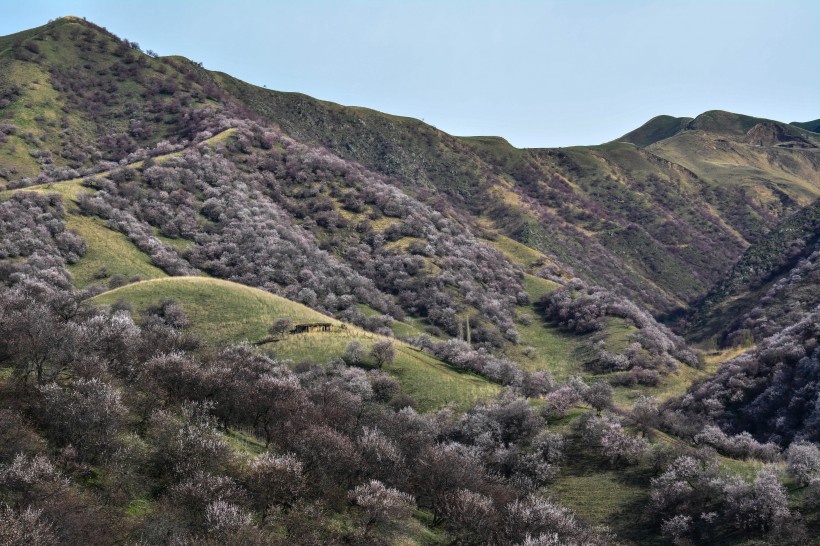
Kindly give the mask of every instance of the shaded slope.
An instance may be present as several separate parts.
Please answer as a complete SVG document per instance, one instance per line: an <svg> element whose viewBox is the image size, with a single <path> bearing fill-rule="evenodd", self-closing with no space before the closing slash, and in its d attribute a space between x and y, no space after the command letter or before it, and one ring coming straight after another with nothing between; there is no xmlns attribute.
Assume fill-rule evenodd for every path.
<svg viewBox="0 0 820 546"><path fill-rule="evenodd" d="M697 306L692 317L689 336L693 339L701 341L713 336L718 343L759 340L801 319L800 314L811 311L820 301L820 263L820 199L789 217L744 253L725 278Z"/></svg>
<svg viewBox="0 0 820 546"><path fill-rule="evenodd" d="M621 217L615 225L609 221L607 208L635 201L631 199L611 199L601 178L612 171L604 161L594 157L590 170L580 173L562 167L564 152L556 151L554 157L542 150L517 150L502 139L490 137L453 138L415 120L384 115L373 111L330 104L296 94L279 93L254 87L218 74L217 79L227 82L231 91L258 113L274 121L290 134L322 143L341 155L404 180L418 194L418 181L424 188L421 196L459 215L466 209L475 216L489 217L502 232L547 254L597 283L614 287L623 282L625 293L662 313L682 305L711 281L694 279L691 272L701 270L700 264L690 263L670 255L674 250L646 234L643 218L635 222ZM605 247L613 227L627 240L610 248ZM582 257L580 249L594 247L600 255L594 258ZM549 210L553 199L564 201L558 211ZM663 263L661 272L646 269L650 263ZM587 188L572 187L575 178L583 178ZM622 281L624 268L634 274L634 280ZM729 243L742 245L722 254L737 254L744 243ZM692 226L715 223L704 217ZM651 211L653 196L649 194L646 209ZM632 254L624 260L621 256L625 248ZM679 276L676 272L683 272L684 278L663 278ZM555 180L556 175L563 176L565 181ZM578 149L575 155L584 154L584 149ZM601 189L601 195L588 195Z"/></svg>
<svg viewBox="0 0 820 546"><path fill-rule="evenodd" d="M820 119L804 122L792 122L789 124L815 133L820 133Z"/></svg>
<svg viewBox="0 0 820 546"><path fill-rule="evenodd" d="M762 441L770 441L786 445L794 439L816 442L820 441L820 349L817 344L820 339L820 306L807 311L804 316L763 341L758 347L723 364L713 376L692 387L687 395L676 401L672 406L684 412L693 423L717 422L729 433L749 432Z"/></svg>
<svg viewBox="0 0 820 546"><path fill-rule="evenodd" d="M254 113L276 123L289 135L301 141L324 146L342 157L354 160L387 175L398 178L416 191L424 187L430 190L441 190L468 198L480 195L480 189L487 181L481 165L458 139L416 119L391 115L364 108L344 106L316 99L303 94L278 92L256 87L223 73L212 73L213 80Z"/></svg>

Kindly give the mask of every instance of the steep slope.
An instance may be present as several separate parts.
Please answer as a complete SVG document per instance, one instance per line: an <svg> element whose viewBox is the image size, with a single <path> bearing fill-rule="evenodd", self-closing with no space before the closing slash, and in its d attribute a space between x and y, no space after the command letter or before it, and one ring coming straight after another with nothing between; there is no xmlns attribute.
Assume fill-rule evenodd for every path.
<svg viewBox="0 0 820 546"><path fill-rule="evenodd" d="M758 242L747 249L729 273L695 308L690 323L689 334L692 339L702 341L710 337L719 344L759 341L802 319L802 314L812 311L820 302L820 264L820 199L790 216Z"/></svg>
<svg viewBox="0 0 820 546"><path fill-rule="evenodd" d="M193 73L178 70L173 63L143 54L135 43L122 40L94 24L72 17L65 17L33 30L4 38L5 47L0 52L0 111L6 120L0 132L0 156L3 166L0 176L12 185L27 185L27 178L41 177L38 182L75 177L80 170L99 166L101 161L118 161L137 149L165 140L191 139L198 130L197 123L203 107L216 105L220 97L219 89L195 81Z"/></svg>
<svg viewBox="0 0 820 546"><path fill-rule="evenodd" d="M600 222L606 211L591 209L587 196L569 188L569 196L577 205L566 204L557 217L544 208L546 196L536 188L529 192L527 186L532 184L555 185L553 178L562 171L555 160L544 160L543 153L515 150L501 139L455 139L433 128L405 118L396 118L371 111L328 104L301 95L283 94L252 87L224 76L217 76L224 82L228 82L232 93L248 103L253 110L276 122L289 133L327 146L335 152L403 180L407 188L439 207L462 214L466 210L477 216L489 217L503 233L547 253L584 276L611 287L618 285L623 268L635 272L636 281L627 282L627 293L660 310L668 310L679 305L686 288L678 291L662 279L660 288L653 286L658 275L643 276L614 252L596 245L602 255L596 259L584 260L576 249L590 246L588 225L567 213L567 209ZM633 262L644 264L648 256L636 256ZM557 191L567 194L567 187L558 182ZM670 264L667 270L688 268ZM535 199L532 207L522 201ZM606 208L611 204L610 199L603 199ZM488 210L487 203L499 204Z"/></svg>
<svg viewBox="0 0 820 546"><path fill-rule="evenodd" d="M673 407L683 412L695 427L715 422L730 434L750 433L760 440L786 445L795 439L818 443L820 439L820 327L820 308L816 305L786 326L765 339L754 349L723 364L715 375L694 386L686 395L674 403Z"/></svg>
<svg viewBox="0 0 820 546"><path fill-rule="evenodd" d="M545 276L563 283L572 276L559 261L483 227L481 219L469 216L471 205L439 199L459 193L438 193L432 182L428 195L434 203L443 203L444 215L396 189L411 187L402 179L388 178L333 156L326 150L294 141L292 137L255 122L229 117L241 113L241 107L229 102L205 109L192 101L179 117L197 119L193 143L176 136L178 142L133 150L118 166L102 163L85 176L28 187L40 193L59 192L65 199L68 227L87 239L86 255L69 266L76 287L98 291L134 280L201 273L265 289L380 333L468 338L473 345L524 361L529 371L552 371L559 377L598 374L592 364L600 351L585 347L601 339L576 340L551 325L517 318L540 313L532 302L557 286ZM470 139L456 139L415 121L323 103L300 95L274 96L326 109L325 116L310 117L318 124L337 114L350 117L352 113L400 125L407 134L433 135L442 149L457 144L464 153L449 152L453 159L487 170ZM561 255L602 272L590 280L617 287L623 275L592 256L560 245L571 238L574 227L566 223L555 242ZM193 89L215 85L206 71L182 58L154 59L168 71L183 73ZM51 25L51 31L86 25L81 20L67 19ZM622 351L633 332L609 336L620 341L606 349ZM486 139L482 141L519 153L502 140ZM631 290L639 293L641 285L624 279ZM512 260L493 249L514 250ZM85 34L67 33L69 42ZM473 232L491 237L482 243ZM109 35L89 25L103 39ZM622 324L612 324L612 331L622 331ZM113 51L117 42L99 50ZM518 265L522 255L532 260Z"/></svg>
<svg viewBox="0 0 820 546"><path fill-rule="evenodd" d="M320 100L298 93L282 93L253 86L223 73L211 73L212 80L253 112L276 123L288 134L300 141L323 145L342 157L354 160L368 167L407 183L406 188L416 193L424 189L458 195L477 206L483 188L489 181L482 171L485 167L460 140L416 119L391 115L364 108L348 107Z"/></svg>
<svg viewBox="0 0 820 546"><path fill-rule="evenodd" d="M784 133L776 142L754 147L748 143L770 138L763 129L753 129L765 120L715 111L695 119L659 117L630 135L638 143L657 146L639 150L622 145L546 150L517 150L501 139L485 137L455 139L418 121L318 101L306 96L259 89L219 73L213 79L255 112L281 125L287 133L327 146L336 153L398 178L406 189L443 210L487 219L501 232L544 253L588 279L619 290L662 314L684 307L706 292L738 257L744 247L789 212L820 194L817 179L818 155L811 138L797 137L808 147L798 150L782 148ZM734 138L745 153L728 165L722 156L696 159L714 139ZM583 248L596 258L581 257Z"/></svg>

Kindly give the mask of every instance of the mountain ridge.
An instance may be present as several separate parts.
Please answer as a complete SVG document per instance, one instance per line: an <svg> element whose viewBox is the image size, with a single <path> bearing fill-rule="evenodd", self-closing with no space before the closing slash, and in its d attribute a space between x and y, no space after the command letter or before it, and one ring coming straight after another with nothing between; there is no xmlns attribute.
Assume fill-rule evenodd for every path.
<svg viewBox="0 0 820 546"><path fill-rule="evenodd" d="M64 18L38 29L40 41L24 33L10 38L35 48L50 47L48 33L68 28L75 47L42 54L59 65L67 54L102 59L89 47L95 42L109 54L110 89L119 88L124 73L141 74L139 92L125 91L122 99L100 87L93 91L95 103L111 106L97 107L87 89L73 88L68 98L76 108L92 108L96 126L70 118L61 121L77 128L57 146L45 144L47 158L33 158L23 135L34 144L43 131L34 119L38 115L57 123L61 101L41 98L31 110L17 106L52 92L42 83L34 90L22 87L6 115L21 116L15 135L6 136L17 152L8 162L12 168L35 177L81 165L82 149L97 138L92 133L104 136L102 153L113 159L140 145L167 137L192 139L187 120L142 109L132 112L133 128L120 125L125 99L158 112L186 101L200 109L219 101L245 115L260 116L297 138L323 147L401 182L401 189L479 231L490 229L532 246L577 273L648 305L659 316L675 316L704 294L746 247L782 217L820 194L819 155L813 148L804 150L748 145L737 131L761 119L715 111L704 113L685 124L702 128L649 138L645 147L634 151L617 144L553 149L516 149L500 138L457 138L412 118L397 117L364 108L342 106L297 93L282 93L252 86L225 74L213 73L184 58L172 56L153 59L124 43L114 43L102 28L75 18ZM98 75L72 68L71 80L92 82ZM567 249L591 246L598 257L590 261ZM14 55L37 60L38 54L20 45ZM691 162L692 150L710 150L701 161ZM710 247L719 260L702 260L702 254ZM18 71L29 61L7 60ZM727 156L741 154L736 166L726 163ZM6 173L5 179L16 184L20 176ZM670 234L671 229L683 230L677 241ZM671 118L674 126L687 118ZM148 93L155 93L150 103L144 100ZM190 90L175 97L179 88ZM758 138L772 140L767 132ZM630 271L628 280L619 272ZM30 111L45 108L41 115Z"/></svg>

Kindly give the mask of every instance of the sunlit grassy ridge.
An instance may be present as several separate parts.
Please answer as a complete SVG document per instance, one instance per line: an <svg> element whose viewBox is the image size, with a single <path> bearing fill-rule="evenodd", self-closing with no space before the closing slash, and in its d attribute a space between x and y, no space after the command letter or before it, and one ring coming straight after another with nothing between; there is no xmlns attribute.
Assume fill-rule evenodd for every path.
<svg viewBox="0 0 820 546"><path fill-rule="evenodd" d="M121 300L130 302L138 311L165 298L172 298L182 306L191 321L192 330L203 337L208 344L244 342L259 343L269 338L268 328L277 318L289 318L297 324L325 322L335 325L331 332L316 332L286 335L283 339L266 343L260 347L270 350L279 357L296 361L307 360L324 362L331 358L340 356L351 341L358 341L367 348L382 337L336 320L300 304L258 289L223 280L200 277L170 277L135 283L106 292L92 299L95 304L109 305ZM451 404L462 411L478 400L491 397L499 392L500 387L474 375L459 372L430 356L399 341L395 341L397 352L395 363L386 369L399 379L405 392L416 399L422 409L432 409Z"/></svg>
<svg viewBox="0 0 820 546"><path fill-rule="evenodd" d="M135 277L146 279L165 277L166 273L151 263L150 258L131 243L125 235L107 228L100 219L73 214L67 218L66 227L79 233L87 243L88 251L77 264L68 267L73 276L74 284L79 288L84 288L103 277L118 275L126 280Z"/></svg>

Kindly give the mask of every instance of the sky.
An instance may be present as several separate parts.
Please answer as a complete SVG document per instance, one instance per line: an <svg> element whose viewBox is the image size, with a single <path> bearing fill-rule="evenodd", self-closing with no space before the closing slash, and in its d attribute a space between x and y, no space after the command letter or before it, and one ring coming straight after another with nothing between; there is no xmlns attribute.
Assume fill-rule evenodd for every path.
<svg viewBox="0 0 820 546"><path fill-rule="evenodd" d="M720 109L788 122L820 119L820 0L468 0L195 0L1 0L0 36L35 27L63 15L81 16L162 55L179 54L257 85L284 91L297 91L325 100L419 118L453 135L500 135L518 147L547 147L592 144L613 140L659 114L693 117L707 110Z"/></svg>

